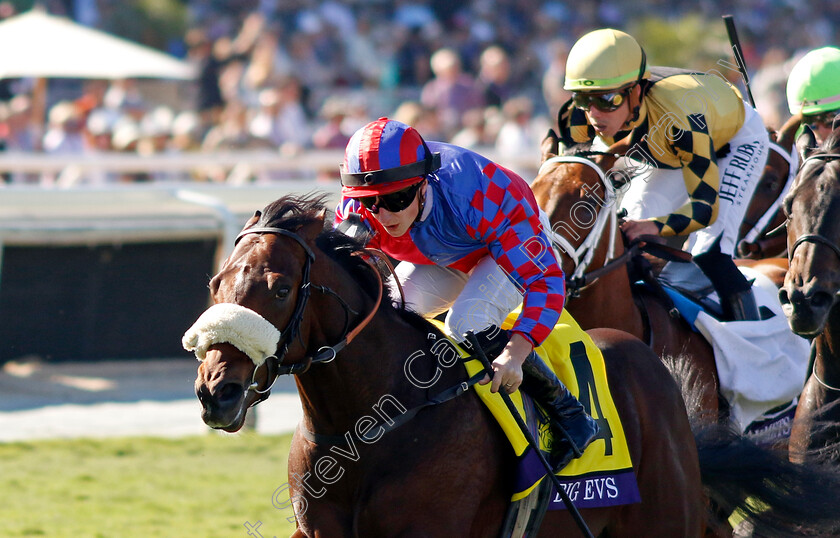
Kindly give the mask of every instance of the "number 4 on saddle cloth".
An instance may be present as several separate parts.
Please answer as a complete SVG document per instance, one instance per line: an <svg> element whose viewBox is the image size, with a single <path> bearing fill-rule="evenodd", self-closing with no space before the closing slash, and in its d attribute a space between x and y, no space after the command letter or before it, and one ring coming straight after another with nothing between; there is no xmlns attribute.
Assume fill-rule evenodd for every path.
<svg viewBox="0 0 840 538"><path fill-rule="evenodd" d="M640 502L640 497L623 428L609 389L603 357L587 333L582 330L567 312L563 311L552 333L536 351L568 389L582 404L588 413L598 422L601 431L586 449L581 457L573 460L556 474L570 498L579 509L621 505ZM498 393L491 393L488 385L473 385L478 395L499 423L510 442L517 458L517 465L512 502L523 500L536 490L545 477L545 470ZM553 440L547 416L527 395L517 390L510 397L548 459ZM565 509L564 503L552 487L548 509ZM476 358L465 362L468 375L473 376L484 368ZM501 329L509 329L520 314L518 309L509 315ZM453 341L463 359L471 355Z"/></svg>

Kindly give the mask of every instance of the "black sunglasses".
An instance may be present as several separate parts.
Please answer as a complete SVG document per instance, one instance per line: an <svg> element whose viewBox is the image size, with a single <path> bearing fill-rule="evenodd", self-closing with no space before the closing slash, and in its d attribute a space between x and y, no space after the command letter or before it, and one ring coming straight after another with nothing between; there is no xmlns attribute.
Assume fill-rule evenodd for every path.
<svg viewBox="0 0 840 538"><path fill-rule="evenodd" d="M368 210L372 213L376 214L380 208L393 213L399 212L405 210L413 201L419 188L424 183L421 181L417 183L399 191L385 195L361 197L358 198L359 202Z"/></svg>
<svg viewBox="0 0 840 538"><path fill-rule="evenodd" d="M802 119L806 124L815 129L817 125L822 125L828 128L832 128L837 116L840 114L840 110L834 110L811 116L806 116Z"/></svg>
<svg viewBox="0 0 840 538"><path fill-rule="evenodd" d="M630 88L623 90L604 93L574 93L572 98L575 106L585 111L589 111L590 107L594 107L603 112L611 112L616 110L624 103Z"/></svg>

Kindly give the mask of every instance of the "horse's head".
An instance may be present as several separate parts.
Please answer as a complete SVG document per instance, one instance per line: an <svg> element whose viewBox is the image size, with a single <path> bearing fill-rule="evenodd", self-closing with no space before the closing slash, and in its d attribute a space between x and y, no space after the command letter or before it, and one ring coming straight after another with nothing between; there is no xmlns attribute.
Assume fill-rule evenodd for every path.
<svg viewBox="0 0 840 538"><path fill-rule="evenodd" d="M783 222L784 216L779 203L790 178L793 159L796 155L791 155L794 135L800 124L801 117L795 115L777 132L770 130L772 143L767 162L743 218L738 237L738 254L746 258L759 259L781 255L785 247L783 237L778 236L778 241L767 237L767 232L776 228Z"/></svg>
<svg viewBox="0 0 840 538"><path fill-rule="evenodd" d="M542 154L541 168L531 186L538 204L547 215L559 249L563 252L563 270L568 275L572 275L581 262L585 251L596 247L608 215L614 215L614 179L624 180L624 175L613 173L612 167L617 157L614 147L605 152L592 151L589 146L573 146L559 154L559 140L551 129L541 144Z"/></svg>
<svg viewBox="0 0 840 538"><path fill-rule="evenodd" d="M790 266L780 293L780 299L793 331L804 336L814 336L823 330L831 307L835 304L840 286L840 208L840 129L836 130L820 147L816 147L816 140L812 131L807 127L796 143L802 163L793 186L784 203L784 208L788 217L787 226L788 251Z"/></svg>
<svg viewBox="0 0 840 538"><path fill-rule="evenodd" d="M304 311L310 290L309 270L314 260L315 238L323 231L325 214L321 204L303 211L294 199L280 199L256 214L240 233L233 251L210 282L211 297L215 305L206 311L184 337L185 347L195 351L200 361L194 389L203 407L202 420L211 427L235 432L242 427L248 407L266 398L282 361L287 368L304 357L307 325L304 321Z"/></svg>

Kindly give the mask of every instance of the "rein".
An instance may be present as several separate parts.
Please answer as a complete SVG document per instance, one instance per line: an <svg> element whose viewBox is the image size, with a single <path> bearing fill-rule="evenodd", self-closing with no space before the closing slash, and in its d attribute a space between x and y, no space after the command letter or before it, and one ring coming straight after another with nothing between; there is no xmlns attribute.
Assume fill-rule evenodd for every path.
<svg viewBox="0 0 840 538"><path fill-rule="evenodd" d="M268 370L267 389L260 389L256 377L259 367L255 368L248 390L253 391L260 396L249 407L254 406L268 398L269 391L280 375L305 373L314 364L331 362L343 348L347 345L367 326L379 309L384 291L384 285L378 269L370 261L364 260L373 270L379 282L379 291L375 305L362 321L353 330L347 331L350 312L354 312L340 296L330 288L312 284L309 277L311 264L315 259L314 254L302 238L293 232L281 228L269 227L256 227L242 231L236 238L235 244L245 235L253 233L271 233L293 238L305 251L307 256L303 271L303 278L294 314L287 327L280 335L289 335L285 342L282 336L277 348L283 342L283 349L279 357L275 355L266 358L265 363ZM289 341L298 336L304 310L308 301L310 287L335 297L341 304L345 311L345 322L344 335L340 342L332 346L322 346L315 355L308 357L301 363L283 366L282 361L288 351ZM382 428L382 434L387 433L409 422L417 413L426 408L444 403L465 393L485 376L486 372L482 370L467 380L458 383L429 398L423 403L409 410L392 420L376 424ZM337 446L345 446L349 444L346 436L321 434L307 430L301 423L299 427L302 436L313 443ZM382 258L397 281L404 306L403 291L395 274L393 266L382 251L375 249L366 249L353 255L366 253Z"/></svg>
<svg viewBox="0 0 840 538"><path fill-rule="evenodd" d="M587 286L606 274L627 264L640 250L664 259L679 261L690 261L690 254L652 241L644 241L644 246L638 241L632 244L619 256L615 258L615 241L618 231L616 210L598 211L595 222L579 247L575 248L568 239L551 230L548 234L556 246L569 255L575 266L573 273L566 278L567 291L571 297L575 297ZM607 195L601 206L608 207L615 203L614 187L599 165L585 157L595 155L604 155L620 157L620 155L595 151L585 151L570 155L563 155L550 158L543 162L538 173L543 173L545 165L553 163L578 163L589 167L597 173ZM611 228L608 235L609 245L602 267L586 272L602 237L608 220Z"/></svg>
<svg viewBox="0 0 840 538"><path fill-rule="evenodd" d="M280 235L293 239L302 247L307 255L302 272L302 281L294 311L287 327L282 331L278 347L279 353L266 358L265 362L267 370L267 388L260 389L256 377L259 367L255 368L248 390L253 391L260 396L251 406L265 400L278 377L282 375L296 375L304 373L314 364L330 362L336 358L338 352L348 345L370 322L378 310L383 296L383 284L379 270L368 261L364 260L373 270L379 282L379 292L374 306L362 321L353 329L348 331L350 312L355 313L339 295L329 288L312 284L310 278L311 264L315 261L315 256L311 249L299 235L286 229L274 227L253 227L242 231L237 237L234 244L247 234L268 233ZM294 337L300 337L300 327L310 294L310 288L335 297L341 304L345 312L345 325L342 338L336 345L320 347L317 353L307 357L301 362L290 365L281 364ZM376 255L381 254L373 249L364 251Z"/></svg>

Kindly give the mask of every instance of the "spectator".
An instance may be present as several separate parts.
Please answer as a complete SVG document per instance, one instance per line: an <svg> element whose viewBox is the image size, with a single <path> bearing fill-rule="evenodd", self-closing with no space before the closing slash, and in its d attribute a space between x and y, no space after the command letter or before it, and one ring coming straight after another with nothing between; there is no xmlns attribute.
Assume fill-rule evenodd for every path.
<svg viewBox="0 0 840 538"><path fill-rule="evenodd" d="M74 153L81 154L85 147L84 138L82 134L83 128L82 116L74 103L70 101L60 101L51 108L48 117L48 128L43 139L43 148L46 153L70 154Z"/></svg>
<svg viewBox="0 0 840 538"><path fill-rule="evenodd" d="M438 139L443 139L443 134L441 128L439 115L434 109L430 109L418 102L414 101L407 101L400 104L393 115L393 119L401 122L429 134L430 137L436 135Z"/></svg>
<svg viewBox="0 0 840 538"><path fill-rule="evenodd" d="M542 78L542 94L549 116L553 118L557 113L562 105L571 98L571 93L563 88L565 77L565 69L568 53L570 46L565 40L558 39L549 44L551 60Z"/></svg>
<svg viewBox="0 0 840 538"><path fill-rule="evenodd" d="M350 137L342 128L344 120L349 110L349 104L343 99L333 97L326 100L321 109L320 116L326 121L314 131L312 138L312 146L317 149L344 149Z"/></svg>
<svg viewBox="0 0 840 538"><path fill-rule="evenodd" d="M462 112L471 108L484 106L484 100L475 79L463 71L460 57L451 49L446 48L436 51L431 58L431 67L435 77L424 86L421 95L421 103L426 107L436 111L439 117L444 136L448 139L457 131L460 125L460 116Z"/></svg>
<svg viewBox="0 0 840 538"><path fill-rule="evenodd" d="M495 143L495 147L501 157L514 157L533 154L535 163L539 158L539 150L540 142L549 128L549 123L542 121L536 121L533 117L533 105L531 100L525 97L518 97L505 102L502 111L505 120L498 132Z"/></svg>
<svg viewBox="0 0 840 538"><path fill-rule="evenodd" d="M495 45L484 50L480 57L480 68L478 80L483 95L484 105L501 107L503 103L512 97L514 91L511 76L511 68L509 56L502 47Z"/></svg>
<svg viewBox="0 0 840 538"><path fill-rule="evenodd" d="M492 140L488 140L487 133L485 127L485 111L481 108L473 108L465 112L462 116L462 128L452 137L451 142L454 145L477 151L485 147L493 145Z"/></svg>
<svg viewBox="0 0 840 538"><path fill-rule="evenodd" d="M276 147L287 153L295 153L309 146L311 139L310 129L302 101L301 87L297 79L293 77L287 77L277 83L275 87L262 90L259 95L260 111L250 122L249 128L251 135L266 140Z"/></svg>

